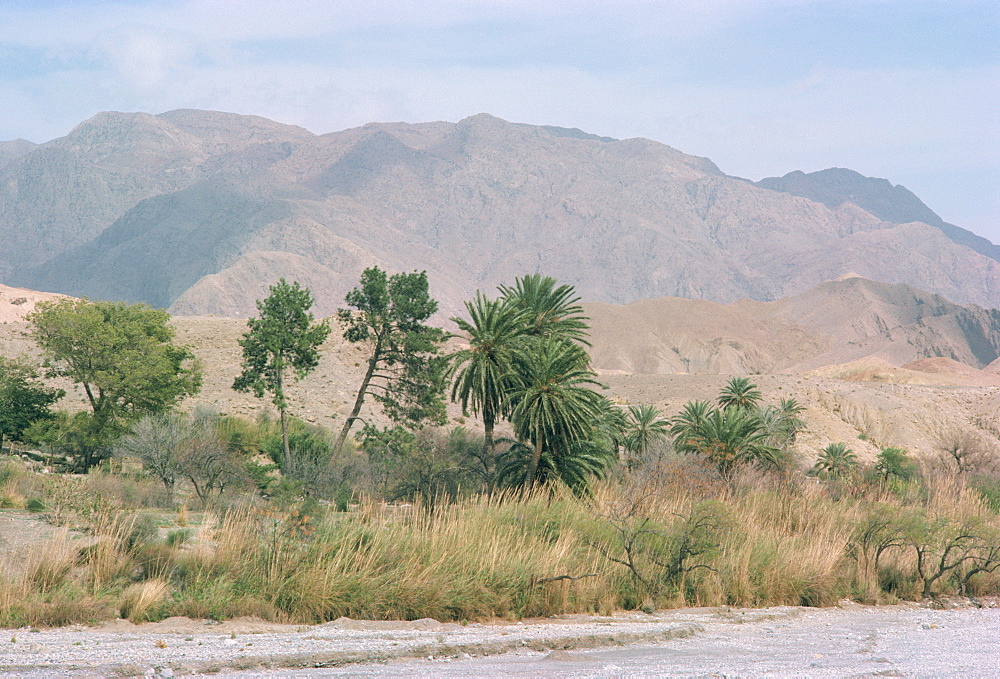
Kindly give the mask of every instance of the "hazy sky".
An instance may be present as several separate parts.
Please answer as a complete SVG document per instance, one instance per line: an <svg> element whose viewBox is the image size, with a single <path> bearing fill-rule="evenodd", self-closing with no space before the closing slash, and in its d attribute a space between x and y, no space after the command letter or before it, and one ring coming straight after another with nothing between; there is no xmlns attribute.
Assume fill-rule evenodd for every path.
<svg viewBox="0 0 1000 679"><path fill-rule="evenodd" d="M619 138L643 136L713 160L727 173L753 178L842 166L905 185L948 221L1000 241L1000 0L688 0L634 1L516 0L478 1L190 0L131 2L0 0L0 139L26 138L39 143L65 134L76 124L102 110L161 112L176 108L201 108L256 114L323 133L376 121L456 120L483 111L517 122L568 126Z"/></svg>

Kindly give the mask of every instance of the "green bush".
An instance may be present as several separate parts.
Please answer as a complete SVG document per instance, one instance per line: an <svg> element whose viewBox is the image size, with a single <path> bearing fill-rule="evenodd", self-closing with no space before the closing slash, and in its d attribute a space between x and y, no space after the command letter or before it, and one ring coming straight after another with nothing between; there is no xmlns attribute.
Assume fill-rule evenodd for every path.
<svg viewBox="0 0 1000 679"><path fill-rule="evenodd" d="M30 498L25 504L25 509L30 512L35 513L45 512L49 507L41 499L35 498Z"/></svg>

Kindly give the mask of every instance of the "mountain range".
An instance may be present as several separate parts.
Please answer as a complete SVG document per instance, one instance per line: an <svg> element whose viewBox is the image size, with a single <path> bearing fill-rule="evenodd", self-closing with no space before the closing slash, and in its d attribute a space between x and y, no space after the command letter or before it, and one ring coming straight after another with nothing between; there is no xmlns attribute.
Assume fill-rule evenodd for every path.
<svg viewBox="0 0 1000 679"><path fill-rule="evenodd" d="M712 162L646 139L615 140L572 129L511 123L482 113L456 123L380 123L323 135L258 117L206 111L178 110L158 115L106 112L80 124L66 136L37 146L22 140L0 144L0 283L66 294L147 302L178 314L246 317L277 277L295 279L314 290L319 315L331 314L367 265L394 270L427 270L444 315L457 314L476 288L488 292L524 273L541 272L573 285L585 300L619 305L668 296L731 304L743 299L767 302L794 296L849 273L888 283L904 283L960 303L1000 307L1000 264L994 244L942 220L906 189L844 170L792 174L755 183L727 175Z"/></svg>

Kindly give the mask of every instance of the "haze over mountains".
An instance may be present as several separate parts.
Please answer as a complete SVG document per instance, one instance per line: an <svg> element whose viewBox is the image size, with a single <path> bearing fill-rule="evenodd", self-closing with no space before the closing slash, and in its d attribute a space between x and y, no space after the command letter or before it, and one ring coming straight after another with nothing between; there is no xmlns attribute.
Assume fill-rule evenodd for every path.
<svg viewBox="0 0 1000 679"><path fill-rule="evenodd" d="M181 109L163 114L103 113L77 126L68 136L38 146L22 141L0 143L0 283L74 295L145 301L183 315L248 316L255 312L254 303L279 276L298 280L315 292L319 314L330 314L369 264L393 270L427 269L444 313L455 314L477 288L489 291L521 274L538 271L575 285L584 299L620 304L668 296L732 303L742 298L769 301L798 294L850 272L889 283L906 283L962 303L1000 307L1000 267L993 244L943 222L904 188L838 170L753 183L726 175L711 162L645 139L614 140L567 129L514 124L483 114L455 123L379 124L323 135L257 117Z"/></svg>

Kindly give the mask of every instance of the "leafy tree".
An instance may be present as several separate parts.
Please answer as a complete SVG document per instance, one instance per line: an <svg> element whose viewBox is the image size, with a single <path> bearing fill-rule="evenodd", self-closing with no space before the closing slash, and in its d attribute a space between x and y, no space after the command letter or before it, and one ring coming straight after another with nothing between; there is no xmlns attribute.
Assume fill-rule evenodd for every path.
<svg viewBox="0 0 1000 679"><path fill-rule="evenodd" d="M557 285L556 279L538 274L532 274L516 279L514 287L499 285L499 290L506 300L516 309L524 314L524 334L533 337L543 338L555 336L578 341L588 346L587 335L589 326L573 287L569 285Z"/></svg>
<svg viewBox="0 0 1000 679"><path fill-rule="evenodd" d="M514 354L524 345L521 341L524 330L523 317L508 300L489 300L477 291L475 300L464 302L471 320L452 318L467 339L469 346L450 355L451 371L454 376L451 398L461 404L463 413L481 414L485 431L484 454L488 460L494 457L494 428L505 407L505 395L511 374Z"/></svg>
<svg viewBox="0 0 1000 679"><path fill-rule="evenodd" d="M331 491L330 465L332 454L333 439L328 430L316 425L311 425L292 417L288 427L288 438L290 454L283 454L283 436L274 436L265 438L262 443L263 451L276 463L284 478L294 482L309 496L322 496Z"/></svg>
<svg viewBox="0 0 1000 679"><path fill-rule="evenodd" d="M417 432L398 426L380 429L366 424L361 434L361 442L372 466L370 476L387 500L414 499L419 497L432 508L438 501L450 501L463 494L489 487L493 481L492 469L484 465L480 456L482 449L481 442L473 439L462 426L447 431L437 428L425 428Z"/></svg>
<svg viewBox="0 0 1000 679"><path fill-rule="evenodd" d="M835 442L826 446L818 457L814 469L818 473L833 477L845 477L858 467L857 455L842 442Z"/></svg>
<svg viewBox="0 0 1000 679"><path fill-rule="evenodd" d="M0 445L4 438L20 439L25 429L34 421L53 417L50 407L66 394L63 390L48 387L39 381L37 370L28 361L17 359L10 359L0 356Z"/></svg>
<svg viewBox="0 0 1000 679"><path fill-rule="evenodd" d="M233 383L233 390L252 393L258 398L262 398L265 392L272 394L272 402L279 411L284 455L290 457L287 420L288 405L285 393L285 383L289 373L297 380L311 372L319 363L319 348L331 330L325 322L314 323L310 310L314 301L309 290L294 282L290 286L283 278L270 288L270 296L257 302L259 317L248 319L248 330L238 342L243 350L242 372Z"/></svg>
<svg viewBox="0 0 1000 679"><path fill-rule="evenodd" d="M76 458L76 463L66 465L72 468L86 468L86 464L80 465L79 461L95 461L101 458L107 447L106 437L96 424L94 414L89 411L81 411L71 414L63 409L55 413L54 417L36 420L24 430L22 438L28 443L36 445L50 453L56 452Z"/></svg>
<svg viewBox="0 0 1000 679"><path fill-rule="evenodd" d="M93 415L91 434L100 442L112 439L123 431L127 423L143 415L167 410L184 397L196 393L201 386L201 371L190 350L173 344L174 331L169 325L169 314L142 304L66 299L40 303L27 318L31 324L30 335L41 347L47 359L48 377L68 377L83 387ZM99 450L89 450L84 454L83 467L88 469L99 455Z"/></svg>
<svg viewBox="0 0 1000 679"><path fill-rule="evenodd" d="M349 342L367 344L369 351L366 370L353 407L342 428L334 447L335 455L341 451L352 426L359 416L369 390L392 421L420 424L426 421L441 423L445 419L444 394L447 361L440 353L445 337L444 330L426 324L427 319L437 311L437 302L430 297L426 272L398 273L390 276L376 266L362 272L361 284L346 295L346 302L353 309L338 309L338 319L345 329L344 336Z"/></svg>
<svg viewBox="0 0 1000 679"><path fill-rule="evenodd" d="M917 463L911 459L906 449L897 447L887 447L880 452L876 459L875 472L885 481L895 478L905 482L919 475L919 468Z"/></svg>
<svg viewBox="0 0 1000 679"><path fill-rule="evenodd" d="M532 350L518 353L515 357L510 387L507 396L510 409L510 420L519 439L530 441L534 447L525 471L524 484L526 488L534 485L543 451L549 449L550 455L560 448L567 455L569 447L588 438L591 433L593 424L601 415L601 397L589 387L593 385L600 386L589 366L589 357L582 347L558 336L551 336L533 346Z"/></svg>

